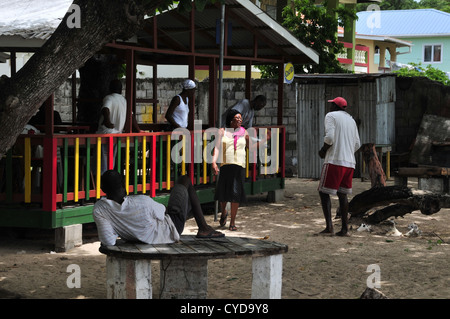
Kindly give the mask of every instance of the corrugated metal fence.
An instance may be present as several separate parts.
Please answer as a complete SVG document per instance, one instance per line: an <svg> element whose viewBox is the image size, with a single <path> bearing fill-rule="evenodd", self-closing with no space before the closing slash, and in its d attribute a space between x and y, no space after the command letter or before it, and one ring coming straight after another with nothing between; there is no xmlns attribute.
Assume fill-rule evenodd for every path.
<svg viewBox="0 0 450 319"><path fill-rule="evenodd" d="M324 128L324 118L328 110L329 103L326 101L338 96L344 97L348 103L348 111L357 122L360 136L361 143L371 143L387 145L395 145L395 76L384 76L370 75L366 76L351 74L344 77L340 74L341 80L328 76L318 76L302 77L298 85L297 116L298 177L305 178L319 178L323 161L318 155L318 151L323 144Z"/></svg>

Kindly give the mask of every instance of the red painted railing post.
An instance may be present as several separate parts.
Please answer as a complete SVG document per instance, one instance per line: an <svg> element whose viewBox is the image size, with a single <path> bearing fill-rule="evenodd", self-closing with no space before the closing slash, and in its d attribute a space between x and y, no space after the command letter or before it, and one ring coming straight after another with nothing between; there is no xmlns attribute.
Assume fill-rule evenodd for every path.
<svg viewBox="0 0 450 319"><path fill-rule="evenodd" d="M56 139L52 137L44 137L43 177L43 211L54 212L56 211L56 203L57 181L57 146Z"/></svg>
<svg viewBox="0 0 450 319"><path fill-rule="evenodd" d="M107 166L108 170L112 170L114 167L114 147L113 138L114 137L110 136L108 138L108 164Z"/></svg>
<svg viewBox="0 0 450 319"><path fill-rule="evenodd" d="M150 139L151 143L150 149L151 151L151 160L150 181L150 195L151 197L155 197L156 191L156 146L157 148L156 141L156 135L152 135Z"/></svg>

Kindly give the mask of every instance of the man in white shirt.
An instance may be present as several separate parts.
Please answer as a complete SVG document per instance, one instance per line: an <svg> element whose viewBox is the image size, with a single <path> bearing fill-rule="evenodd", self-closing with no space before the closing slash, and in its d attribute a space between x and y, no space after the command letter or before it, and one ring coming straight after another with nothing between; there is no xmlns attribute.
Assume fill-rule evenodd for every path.
<svg viewBox="0 0 450 319"><path fill-rule="evenodd" d="M120 80L112 80L110 83L110 94L104 97L97 131L95 132L98 134L113 134L122 133L125 125L127 113L127 100L121 95L122 89L122 84ZM107 170L108 156L107 146L102 143L101 174L102 174ZM141 132L134 116L132 118L133 132ZM116 157L117 147L114 145L114 158Z"/></svg>
<svg viewBox="0 0 450 319"><path fill-rule="evenodd" d="M348 236L348 200L347 195L352 193L352 180L356 162L354 153L360 148L360 140L356 123L352 117L345 111L347 107L347 102L343 97L338 97L327 102L331 102L330 111L325 117L325 134L323 146L319 152L319 156L324 159L324 163L318 190L326 223L326 228L320 234L334 234L333 225L331 215L331 206L330 195L337 195L339 199L339 205L342 222L342 230L335 235L342 236Z"/></svg>
<svg viewBox="0 0 450 319"><path fill-rule="evenodd" d="M99 239L103 245L115 245L118 236L127 241L136 241L151 244L172 243L178 241L184 228L185 222L189 217L194 217L199 228L197 238L215 238L224 237L223 233L216 231L206 223L204 218L199 200L189 178L185 175L181 177L171 191L167 208L146 195L135 195L127 196L122 175L114 170L108 170L102 175L101 187L107 196L96 202L93 209L93 216L97 227Z"/></svg>

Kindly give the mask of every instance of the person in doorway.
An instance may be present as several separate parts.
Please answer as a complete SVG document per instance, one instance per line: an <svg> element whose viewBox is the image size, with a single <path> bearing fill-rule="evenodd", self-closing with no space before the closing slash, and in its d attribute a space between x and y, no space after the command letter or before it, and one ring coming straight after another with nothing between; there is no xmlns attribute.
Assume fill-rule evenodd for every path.
<svg viewBox="0 0 450 319"><path fill-rule="evenodd" d="M336 97L335 99L327 101L331 103L330 110L325 117L325 132L324 143L319 152L319 156L324 159L321 176L318 189L321 201L322 208L326 224L326 228L320 233L333 235L334 231L331 214L331 204L330 195L337 195L339 200L339 205L342 224L342 230L335 235L342 236L348 236L348 200L347 195L352 193L352 180L356 162L354 153L360 148L360 139L356 123L350 114L346 113L347 101L341 97Z"/></svg>
<svg viewBox="0 0 450 319"><path fill-rule="evenodd" d="M240 100L234 105L222 114L221 127L226 127L226 122L227 114L232 110L237 110L242 116L242 127L248 129L253 126L253 122L255 111L259 111L266 105L267 101L265 95L257 95L251 102L247 99Z"/></svg>
<svg viewBox="0 0 450 319"><path fill-rule="evenodd" d="M171 190L167 208L146 195L133 195L127 196L123 176L114 170L108 170L101 177L101 188L107 195L96 202L93 209L93 215L97 228L100 241L104 245L115 245L118 237L127 241L134 241L152 244L173 243L179 240L185 226L185 221L193 216L198 226L197 238L217 238L224 237L223 233L214 230L205 220L197 194L188 176L184 175L180 178Z"/></svg>
<svg viewBox="0 0 450 319"><path fill-rule="evenodd" d="M170 124L172 129L179 128L187 128L188 124L189 106L189 99L193 99L195 94L196 86L195 82L187 78L182 84L182 92L174 97L172 99L170 103L167 111L165 117Z"/></svg>
<svg viewBox="0 0 450 319"><path fill-rule="evenodd" d="M110 94L104 97L101 112L98 128L96 132L98 134L115 134L122 133L126 122L127 110L127 101L122 95L122 83L119 79L110 81ZM102 144L101 173L102 175L108 168L107 164L108 162L108 154L106 145ZM134 132L139 132L141 131L134 115L132 117L132 127ZM114 159L116 156L117 150L115 145L114 148Z"/></svg>

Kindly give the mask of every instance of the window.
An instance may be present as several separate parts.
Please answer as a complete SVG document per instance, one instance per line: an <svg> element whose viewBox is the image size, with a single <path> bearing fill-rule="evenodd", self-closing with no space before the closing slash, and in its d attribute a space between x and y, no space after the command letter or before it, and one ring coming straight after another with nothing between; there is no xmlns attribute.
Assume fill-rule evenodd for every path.
<svg viewBox="0 0 450 319"><path fill-rule="evenodd" d="M440 44L438 45L424 45L423 62L428 63L437 63L442 62L442 45Z"/></svg>

